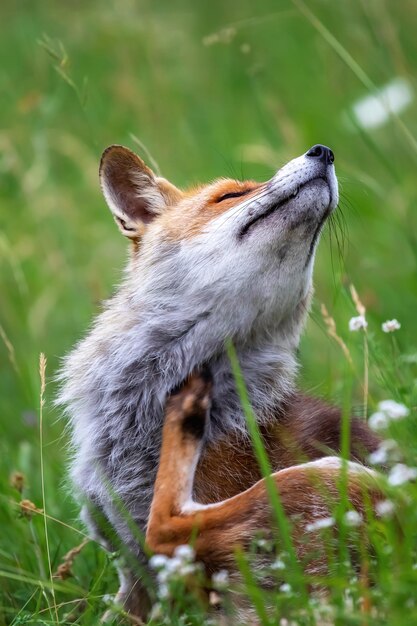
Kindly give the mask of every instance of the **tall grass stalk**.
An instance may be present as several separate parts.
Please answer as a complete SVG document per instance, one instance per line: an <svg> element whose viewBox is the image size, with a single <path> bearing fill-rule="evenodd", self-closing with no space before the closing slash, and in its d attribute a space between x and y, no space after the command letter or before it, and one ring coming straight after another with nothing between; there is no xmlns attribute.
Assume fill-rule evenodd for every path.
<svg viewBox="0 0 417 626"><path fill-rule="evenodd" d="M56 624L60 623L56 601L53 576L50 552L48 528L48 523L46 513L45 475L44 466L44 459L43 450L44 446L43 437L43 419L44 397L46 382L46 371L47 361L44 353L41 353L39 359L40 389L39 412L39 439L40 461L41 480L42 502L42 507L45 514L43 515L44 522L45 542L47 555L49 575L51 584L50 589L52 597L54 610L55 614Z"/></svg>
<svg viewBox="0 0 417 626"><path fill-rule="evenodd" d="M230 340L227 344L227 351L241 404L243 409L249 433L252 443L256 459L266 486L269 499L272 507L273 517L280 534L279 537L283 544L284 548L288 555L295 582L299 589L301 594L306 598L307 594L304 576L300 567L292 540L290 523L286 516L275 481L272 476L273 470L264 446L258 424L250 403L248 392L246 387L236 351Z"/></svg>

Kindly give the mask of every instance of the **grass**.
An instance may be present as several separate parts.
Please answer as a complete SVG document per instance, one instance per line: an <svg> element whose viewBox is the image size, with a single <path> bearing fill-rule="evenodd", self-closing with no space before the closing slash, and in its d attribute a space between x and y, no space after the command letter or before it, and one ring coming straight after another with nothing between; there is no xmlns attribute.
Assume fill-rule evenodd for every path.
<svg viewBox="0 0 417 626"><path fill-rule="evenodd" d="M108 296L120 276L126 252L98 190L97 167L101 151L110 143L124 143L156 163L163 174L181 186L223 175L267 179L279 165L318 142L332 146L343 192L334 230L327 230L320 245L315 272L316 295L311 318L301 345L301 387L359 413L363 407L365 371L369 377L368 404L371 413L381 399L392 398L413 409L409 418L391 423L385 436L398 442L397 459L413 468L417 454L416 399L417 346L415 336L415 312L417 308L417 192L415 183L417 122L417 101L378 129L361 128L351 116L353 102L401 75L416 92L417 50L414 28L417 6L410 0L400 2L349 0L343 2L291 0L229 3L182 0L54 3L50 0L17 4L5 0L0 9L4 29L1 37L0 222L1 303L0 308L0 624L95 624L116 584L112 560L91 540L72 561L72 578L50 579L70 550L84 541L83 531L65 482L66 428L53 409L54 375L59 359L85 331L101 300ZM401 521L401 535L389 519L377 522L374 545L378 560L370 565L375 584L368 592L374 609L365 618L360 611L361 583L342 571L332 576L328 607L312 605L294 591L276 599L279 615L295 623L382 624L399 625L417 623L416 488L411 482L389 491ZM366 307L368 357L364 366L363 333L349 333L348 320L357 314L348 290L353 283ZM351 358L351 367L340 344L330 337L319 309L324 303ZM381 332L382 321L398 317L403 328L391 336ZM47 355L46 386L42 395L38 366L40 353ZM35 504L33 514L19 504L23 498ZM39 398L44 397L42 428L39 419Z"/></svg>

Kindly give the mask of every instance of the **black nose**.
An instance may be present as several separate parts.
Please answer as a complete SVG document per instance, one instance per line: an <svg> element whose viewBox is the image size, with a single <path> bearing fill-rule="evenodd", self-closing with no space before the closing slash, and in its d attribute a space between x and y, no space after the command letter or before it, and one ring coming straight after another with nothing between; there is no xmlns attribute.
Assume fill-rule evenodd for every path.
<svg viewBox="0 0 417 626"><path fill-rule="evenodd" d="M315 144L306 154L306 156L318 159L327 165L334 163L334 154L331 149L325 146L320 144Z"/></svg>

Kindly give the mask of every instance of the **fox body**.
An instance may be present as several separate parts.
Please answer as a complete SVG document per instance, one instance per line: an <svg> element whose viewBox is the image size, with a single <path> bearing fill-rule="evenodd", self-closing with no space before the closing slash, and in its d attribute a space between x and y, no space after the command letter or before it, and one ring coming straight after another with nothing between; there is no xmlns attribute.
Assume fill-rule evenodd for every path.
<svg viewBox="0 0 417 626"><path fill-rule="evenodd" d="M331 150L319 145L285 165L266 183L222 179L184 192L154 174L131 150L115 145L104 152L100 168L101 189L122 233L132 241L132 250L124 280L86 336L66 359L61 374L62 383L60 402L66 406L71 421L73 449L71 475L80 498L87 503L83 513L92 533L111 549L109 540L94 521L91 509L98 509L131 554L142 561L144 553L120 509L120 502L142 532L146 530L159 460L165 403L170 393L202 365L209 368L212 379L210 416L206 426L205 443L194 480L194 497L203 504L226 499L253 485L260 478L224 345L228 339L234 343L252 405L275 471L307 459L321 458L328 449L338 450L340 412L297 393L294 382L297 370L296 352L311 298L314 255L324 222L337 205L338 189ZM378 444L363 422L352 421L352 456L361 459ZM144 600L131 570L123 571L121 593L127 595L126 608L139 614Z"/></svg>

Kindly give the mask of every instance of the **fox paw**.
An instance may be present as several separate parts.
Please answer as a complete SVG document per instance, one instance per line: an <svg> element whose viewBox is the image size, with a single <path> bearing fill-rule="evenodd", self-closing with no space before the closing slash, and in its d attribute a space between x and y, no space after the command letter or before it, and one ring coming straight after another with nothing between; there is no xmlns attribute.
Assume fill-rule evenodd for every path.
<svg viewBox="0 0 417 626"><path fill-rule="evenodd" d="M203 373L192 374L179 388L172 393L168 401L167 408L167 419L171 422L173 421L181 423L182 430L186 433L198 438L202 438L204 434L206 422L208 418L211 401L211 378L205 370Z"/></svg>

